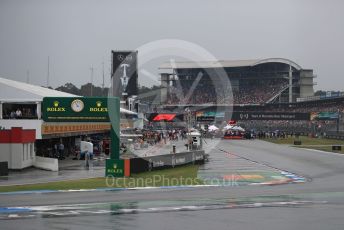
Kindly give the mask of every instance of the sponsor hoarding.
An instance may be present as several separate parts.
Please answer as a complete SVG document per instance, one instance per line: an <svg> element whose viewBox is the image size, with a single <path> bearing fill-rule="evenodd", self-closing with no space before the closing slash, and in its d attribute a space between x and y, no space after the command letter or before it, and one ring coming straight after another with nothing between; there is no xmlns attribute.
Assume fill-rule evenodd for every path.
<svg viewBox="0 0 344 230"><path fill-rule="evenodd" d="M215 120L215 116L198 116L200 117L196 117L196 120L199 122L214 122Z"/></svg>
<svg viewBox="0 0 344 230"><path fill-rule="evenodd" d="M311 120L334 120L338 119L339 115L338 112L312 112L311 115Z"/></svg>
<svg viewBox="0 0 344 230"><path fill-rule="evenodd" d="M118 98L109 98L87 97L44 97L42 106L43 120L46 122L109 122L108 107L108 102L115 104L115 100L118 100Z"/></svg>
<svg viewBox="0 0 344 230"><path fill-rule="evenodd" d="M172 122L183 121L184 119L184 114L168 113L152 113L148 115L147 114L147 119L151 122Z"/></svg>
<svg viewBox="0 0 344 230"><path fill-rule="evenodd" d="M81 123L73 124L67 123L69 124L63 123L62 124L56 123L51 123L53 124L47 123L43 123L42 126L42 135L46 135L63 134L72 133L79 132L77 133L84 132L99 131L101 132L106 131L110 131L111 127L110 123Z"/></svg>
<svg viewBox="0 0 344 230"><path fill-rule="evenodd" d="M236 120L310 120L310 113L283 113L275 112L277 113L269 112L233 112L231 119Z"/></svg>
<svg viewBox="0 0 344 230"><path fill-rule="evenodd" d="M138 51L112 51L112 70L111 74L112 80L112 96L121 97L119 98L125 99L130 96L138 94L138 82L137 63L137 59Z"/></svg>
<svg viewBox="0 0 344 230"><path fill-rule="evenodd" d="M120 159L106 159L106 170L105 175L108 176L119 177L123 177L124 175L124 170L125 172L124 165L124 160Z"/></svg>

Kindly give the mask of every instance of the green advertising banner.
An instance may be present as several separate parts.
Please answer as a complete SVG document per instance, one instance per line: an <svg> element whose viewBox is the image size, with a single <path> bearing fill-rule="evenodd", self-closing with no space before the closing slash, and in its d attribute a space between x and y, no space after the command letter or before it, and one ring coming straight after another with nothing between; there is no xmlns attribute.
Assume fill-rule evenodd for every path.
<svg viewBox="0 0 344 230"><path fill-rule="evenodd" d="M47 122L109 122L108 107L109 101L118 100L118 98L110 98L88 97L46 97L43 99L42 108L43 120Z"/></svg>
<svg viewBox="0 0 344 230"><path fill-rule="evenodd" d="M110 159L106 159L106 170L105 175L107 176L120 177L124 177L124 160L118 159L120 160Z"/></svg>
<svg viewBox="0 0 344 230"><path fill-rule="evenodd" d="M339 113L337 112L312 112L311 115L311 120L334 120L338 119L339 115Z"/></svg>

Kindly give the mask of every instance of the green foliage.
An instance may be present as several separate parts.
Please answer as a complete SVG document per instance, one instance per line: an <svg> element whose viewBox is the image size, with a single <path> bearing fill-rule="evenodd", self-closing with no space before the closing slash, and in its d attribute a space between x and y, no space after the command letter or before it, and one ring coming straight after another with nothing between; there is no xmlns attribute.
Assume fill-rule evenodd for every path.
<svg viewBox="0 0 344 230"><path fill-rule="evenodd" d="M93 85L89 83L83 85L79 88L73 84L71 83L65 83L67 84L57 87L55 90L81 96L91 96L91 87L92 89L92 96L99 97L106 97L108 94L109 88L104 86L104 90L100 87ZM144 96L142 99L145 101L149 101L147 102L154 100L154 98L160 94L160 86L153 85L152 87L142 86L138 85L138 93L139 95L152 94L149 96Z"/></svg>
<svg viewBox="0 0 344 230"><path fill-rule="evenodd" d="M339 140L322 138L314 138L302 136L298 139L294 138L296 137L281 138L263 139L266 141L271 142L277 144L293 145L294 144L294 140L300 140L303 144L299 146L294 146L296 147L313 149L331 152L339 152L337 151L332 151L332 145L344 145L344 141L343 140ZM343 147L341 153L344 153L344 149Z"/></svg>
<svg viewBox="0 0 344 230"><path fill-rule="evenodd" d="M172 185L190 185L189 181L192 181L192 184L202 184L201 180L197 179L198 165L189 165L187 166L183 166L172 169L159 170L137 174L133 174L130 178L115 178L116 183L110 180L114 178L110 178L107 182L106 177L74 180L62 181L45 183L41 183L25 185L5 186L0 186L0 192L24 191L39 190L57 190L80 189L90 189L111 187L112 188L120 188L129 187L164 186L168 185L166 181L176 181L176 184ZM157 177L163 177L165 180L165 182L156 180ZM185 180L176 180L181 178L181 176ZM186 178L191 179L186 182ZM156 183L153 183L155 179ZM175 180L171 180L174 178Z"/></svg>

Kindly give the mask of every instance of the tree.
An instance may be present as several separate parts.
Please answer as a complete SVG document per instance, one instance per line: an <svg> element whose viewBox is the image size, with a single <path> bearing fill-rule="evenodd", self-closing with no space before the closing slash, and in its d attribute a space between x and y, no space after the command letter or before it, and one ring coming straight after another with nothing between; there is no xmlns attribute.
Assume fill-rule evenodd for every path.
<svg viewBox="0 0 344 230"><path fill-rule="evenodd" d="M160 100L161 86L158 86L154 85L150 87L144 86L140 86L139 84L138 89L138 96L141 102L147 103L160 102Z"/></svg>
<svg viewBox="0 0 344 230"><path fill-rule="evenodd" d="M85 96L87 97L93 95L91 96L98 97L106 97L108 96L109 88L105 87L103 90L102 88L91 84L92 83L87 83L81 86L80 89L73 84L71 83L66 83L65 85L57 87L55 90L81 96ZM154 100L155 100L156 97L160 95L160 92L161 86L153 85L152 87L142 86L138 86L138 90L139 98L141 94L142 96L144 101L150 102Z"/></svg>
<svg viewBox="0 0 344 230"><path fill-rule="evenodd" d="M103 97L106 97L108 94L108 88L104 88L104 90L100 87L92 85L91 83L87 83L87 84L81 86L80 91L80 95L85 96ZM92 87L92 91L91 93L91 89Z"/></svg>
<svg viewBox="0 0 344 230"><path fill-rule="evenodd" d="M56 89L56 90L72 94L79 95L80 95L80 91L74 84L70 83L66 83L66 84L57 88Z"/></svg>

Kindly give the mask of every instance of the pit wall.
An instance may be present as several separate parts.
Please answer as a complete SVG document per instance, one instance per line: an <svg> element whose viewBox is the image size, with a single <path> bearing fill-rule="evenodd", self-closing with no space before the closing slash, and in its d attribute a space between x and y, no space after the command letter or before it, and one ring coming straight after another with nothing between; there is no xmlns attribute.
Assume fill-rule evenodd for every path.
<svg viewBox="0 0 344 230"><path fill-rule="evenodd" d="M200 150L194 151L183 152L172 154L160 155L156 156L152 156L137 158L130 158L130 173L138 173L156 170L163 169L172 168L184 165L193 164L203 164L206 158L204 150Z"/></svg>

